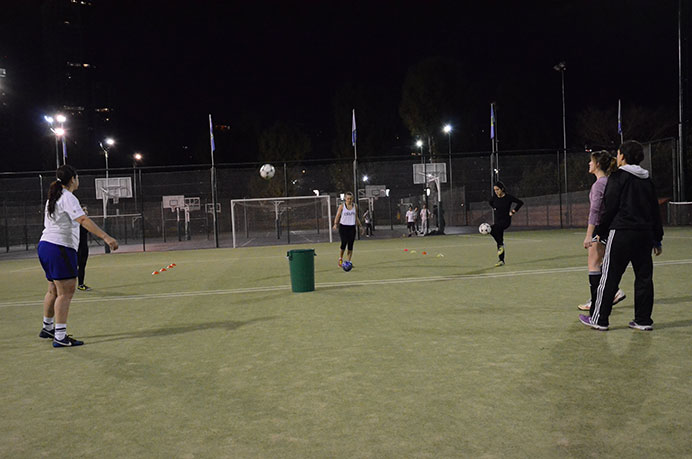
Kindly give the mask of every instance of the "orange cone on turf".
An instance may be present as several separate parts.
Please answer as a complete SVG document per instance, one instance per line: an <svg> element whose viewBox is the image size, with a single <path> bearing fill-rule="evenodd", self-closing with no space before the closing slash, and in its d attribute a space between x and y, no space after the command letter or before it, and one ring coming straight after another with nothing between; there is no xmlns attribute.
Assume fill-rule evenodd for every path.
<svg viewBox="0 0 692 459"><path fill-rule="evenodd" d="M156 275L160 274L159 271L156 271L152 272L152 275Z"/></svg>

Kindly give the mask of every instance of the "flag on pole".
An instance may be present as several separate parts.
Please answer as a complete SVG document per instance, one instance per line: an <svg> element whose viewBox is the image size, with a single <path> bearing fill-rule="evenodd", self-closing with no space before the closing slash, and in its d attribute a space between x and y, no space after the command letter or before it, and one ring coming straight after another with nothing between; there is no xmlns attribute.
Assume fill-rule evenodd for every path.
<svg viewBox="0 0 692 459"><path fill-rule="evenodd" d="M618 102L618 134L621 135L622 135L622 131L621 112L621 99L619 99Z"/></svg>
<svg viewBox="0 0 692 459"><path fill-rule="evenodd" d="M213 131L213 127L212 118L211 114L209 114L209 121L210 139L211 149L213 153L215 150L215 144Z"/></svg>
<svg viewBox="0 0 692 459"><path fill-rule="evenodd" d="M493 139L495 138L495 122L494 105L492 102L491 104L490 126L490 138Z"/></svg>
<svg viewBox="0 0 692 459"><path fill-rule="evenodd" d="M356 128L355 109L353 109L352 114L352 146L356 146L356 141L357 139Z"/></svg>

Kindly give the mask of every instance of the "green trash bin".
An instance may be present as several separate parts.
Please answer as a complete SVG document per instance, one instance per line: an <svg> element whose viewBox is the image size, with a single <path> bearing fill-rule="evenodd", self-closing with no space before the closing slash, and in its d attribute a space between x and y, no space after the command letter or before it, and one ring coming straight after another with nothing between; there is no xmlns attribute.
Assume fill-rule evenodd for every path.
<svg viewBox="0 0 692 459"><path fill-rule="evenodd" d="M314 269L314 258L316 255L314 249L299 249L287 251L287 257L289 262L292 292L307 292L315 290Z"/></svg>

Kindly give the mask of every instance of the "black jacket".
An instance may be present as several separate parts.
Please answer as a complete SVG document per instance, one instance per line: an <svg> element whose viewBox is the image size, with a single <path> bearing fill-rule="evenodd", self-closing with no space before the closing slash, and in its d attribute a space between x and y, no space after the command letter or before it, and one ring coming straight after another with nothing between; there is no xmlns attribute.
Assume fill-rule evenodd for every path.
<svg viewBox="0 0 692 459"><path fill-rule="evenodd" d="M525 204L519 199L508 193L504 193L506 194L501 198L494 194L488 202L490 206L494 209L495 221L496 223L503 222L510 222L511 218L509 214L512 203L516 204L513 210L517 211Z"/></svg>
<svg viewBox="0 0 692 459"><path fill-rule="evenodd" d="M607 238L609 230L614 229L644 231L651 231L653 235L653 242L658 246L663 239L663 230L658 201L654 185L649 176L649 172L637 165L627 165L621 167L609 176L604 195L604 211L600 224L596 227L595 232L602 240Z"/></svg>

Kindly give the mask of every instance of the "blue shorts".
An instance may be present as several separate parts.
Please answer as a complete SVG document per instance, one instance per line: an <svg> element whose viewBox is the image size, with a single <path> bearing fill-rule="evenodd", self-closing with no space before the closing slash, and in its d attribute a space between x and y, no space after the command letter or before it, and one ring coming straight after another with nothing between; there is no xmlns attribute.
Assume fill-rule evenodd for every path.
<svg viewBox="0 0 692 459"><path fill-rule="evenodd" d="M58 245L45 241L40 241L38 245L38 256L48 281L72 279L77 277L77 251L71 248Z"/></svg>

